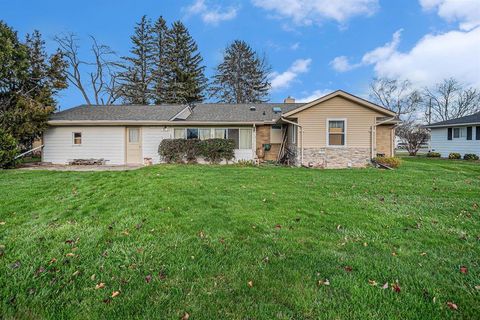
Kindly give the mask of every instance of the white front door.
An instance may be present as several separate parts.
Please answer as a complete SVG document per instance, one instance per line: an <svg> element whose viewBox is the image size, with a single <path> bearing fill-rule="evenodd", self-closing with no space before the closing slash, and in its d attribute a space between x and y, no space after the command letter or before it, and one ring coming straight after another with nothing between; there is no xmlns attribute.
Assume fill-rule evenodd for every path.
<svg viewBox="0 0 480 320"><path fill-rule="evenodd" d="M127 127L126 131L126 164L142 164L142 159L141 128L139 127Z"/></svg>

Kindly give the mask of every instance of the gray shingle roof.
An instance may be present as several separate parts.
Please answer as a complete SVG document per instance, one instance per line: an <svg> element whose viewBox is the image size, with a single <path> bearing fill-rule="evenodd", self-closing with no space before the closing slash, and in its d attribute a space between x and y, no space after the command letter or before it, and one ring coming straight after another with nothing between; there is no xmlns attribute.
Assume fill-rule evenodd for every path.
<svg viewBox="0 0 480 320"><path fill-rule="evenodd" d="M439 122L428 125L426 127L446 126L450 125L471 124L476 123L480 123L480 112L477 112L477 113L470 115L454 119Z"/></svg>
<svg viewBox="0 0 480 320"><path fill-rule="evenodd" d="M50 119L56 121L60 120L73 121L91 120L102 121L164 121L168 121L178 113L185 108L185 105L125 105L93 106L82 105L53 114ZM303 105L297 103L293 104L277 103L249 104L196 104L191 115L185 121L214 122L253 122L276 121L281 117L281 114L292 110ZM283 111L280 113L274 113L273 107L279 107ZM250 107L256 107L253 112Z"/></svg>
<svg viewBox="0 0 480 320"><path fill-rule="evenodd" d="M50 118L50 120L68 120L72 121L79 120L102 120L106 121L113 120L148 120L157 121L168 120L174 116L185 107L181 105L150 106L138 105L121 105L95 106L81 105L53 114Z"/></svg>

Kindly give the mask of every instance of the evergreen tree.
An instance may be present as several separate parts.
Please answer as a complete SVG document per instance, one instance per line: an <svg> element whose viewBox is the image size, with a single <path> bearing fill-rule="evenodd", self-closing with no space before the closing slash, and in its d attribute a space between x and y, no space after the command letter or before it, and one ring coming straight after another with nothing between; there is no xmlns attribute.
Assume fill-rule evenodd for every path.
<svg viewBox="0 0 480 320"><path fill-rule="evenodd" d="M204 74L205 67L202 65L203 59L198 51L198 47L196 43L189 33L187 29L181 22L177 21L173 25L167 36L166 58L168 63L167 68L167 102L176 103L188 103L201 101L205 98L203 92L206 87L207 80Z"/></svg>
<svg viewBox="0 0 480 320"><path fill-rule="evenodd" d="M210 91L211 96L217 98L217 102L230 103L258 103L265 102L270 88L270 84L268 80L268 76L270 69L265 60L258 55L245 41L236 40L225 49L223 60L217 67Z"/></svg>
<svg viewBox="0 0 480 320"><path fill-rule="evenodd" d="M26 43L21 43L15 31L0 20L0 129L13 136L21 145L28 146L36 138L40 136L46 125L49 116L55 109L54 95L60 90L67 86L65 76L65 63L61 54L57 53L49 57L45 52L43 41L39 32L35 32L32 36L28 36Z"/></svg>
<svg viewBox="0 0 480 320"><path fill-rule="evenodd" d="M153 85L152 92L153 99L155 104L161 104L167 102L167 64L166 49L167 35L169 31L167 24L163 17L159 17L152 28L153 42L153 63L151 72Z"/></svg>
<svg viewBox="0 0 480 320"><path fill-rule="evenodd" d="M124 70L119 74L120 90L119 96L128 104L140 104L145 105L150 103L152 99L151 85L152 83L152 67L154 60L153 49L154 45L151 22L146 16L143 16L140 22L136 25L134 34L131 38L132 43L131 56L123 57L124 62L122 66Z"/></svg>

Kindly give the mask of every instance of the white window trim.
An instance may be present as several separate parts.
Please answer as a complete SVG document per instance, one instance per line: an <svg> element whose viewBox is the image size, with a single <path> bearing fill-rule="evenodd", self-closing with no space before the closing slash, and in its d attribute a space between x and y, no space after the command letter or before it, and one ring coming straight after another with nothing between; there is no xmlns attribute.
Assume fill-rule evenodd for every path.
<svg viewBox="0 0 480 320"><path fill-rule="evenodd" d="M77 132L72 132L72 146L77 147L78 147L82 146L83 142L83 136L82 132L76 131ZM79 133L80 135L80 144L75 144L75 134L76 134Z"/></svg>
<svg viewBox="0 0 480 320"><path fill-rule="evenodd" d="M327 118L326 121L326 146L333 148L346 148L347 146L347 128L348 130L347 119L345 118ZM344 121L344 145L330 145L329 140L329 122L331 121Z"/></svg>
<svg viewBox="0 0 480 320"><path fill-rule="evenodd" d="M296 144L297 142L297 126L293 125L290 125L293 127L292 132L292 144Z"/></svg>
<svg viewBox="0 0 480 320"><path fill-rule="evenodd" d="M462 140L466 140L467 134L466 130L467 131L466 127L453 127L452 130L452 141L453 139ZM454 133L455 129L459 129L459 137L454 137ZM464 133L464 136L461 136L462 132Z"/></svg>

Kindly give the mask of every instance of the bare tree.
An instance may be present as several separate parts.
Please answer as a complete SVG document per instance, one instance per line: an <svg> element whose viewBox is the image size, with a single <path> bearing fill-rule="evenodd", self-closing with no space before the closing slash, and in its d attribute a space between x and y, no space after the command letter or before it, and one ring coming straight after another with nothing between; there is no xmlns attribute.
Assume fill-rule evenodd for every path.
<svg viewBox="0 0 480 320"><path fill-rule="evenodd" d="M370 97L373 101L390 110L396 113L399 118L402 118L408 121L412 118L421 105L422 99L420 92L412 88L410 81L406 80L400 81L402 80L383 78L373 79L370 85L370 91L371 89Z"/></svg>
<svg viewBox="0 0 480 320"><path fill-rule="evenodd" d="M93 62L82 60L79 55L79 50L78 39L75 34L71 33L60 37L55 37L55 40L58 44L69 65L67 72L67 80L71 83L79 90L88 105L94 104L101 105L113 104L118 97L117 69L119 65L114 59L115 53L109 46L98 43L94 36L90 36L92 43L90 51L93 55ZM87 72L88 80L84 80L82 77L83 72Z"/></svg>
<svg viewBox="0 0 480 320"><path fill-rule="evenodd" d="M396 129L396 134L401 140L401 141L405 143L407 150L411 156L415 156L422 145L426 143L430 139L430 134L428 130L418 124L417 124L412 121L408 122L405 122L400 126Z"/></svg>
<svg viewBox="0 0 480 320"><path fill-rule="evenodd" d="M467 88L455 79L454 78L444 79L441 83L436 84L433 88L424 88L424 99L426 106L425 111L427 122L436 121L443 121L460 117L472 114L480 110L480 90L470 87Z"/></svg>

